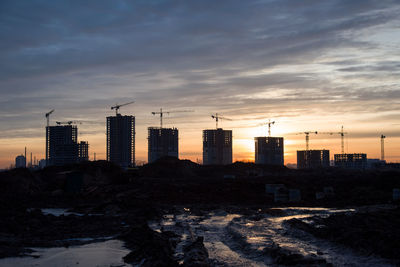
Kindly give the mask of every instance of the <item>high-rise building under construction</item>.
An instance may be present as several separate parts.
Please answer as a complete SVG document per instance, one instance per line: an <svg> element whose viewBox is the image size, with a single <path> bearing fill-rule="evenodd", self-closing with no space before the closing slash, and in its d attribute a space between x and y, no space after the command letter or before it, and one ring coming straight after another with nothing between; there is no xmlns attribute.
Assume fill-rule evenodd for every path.
<svg viewBox="0 0 400 267"><path fill-rule="evenodd" d="M111 116L107 117L107 160L115 163L123 167L129 167L135 165L135 116L123 116L117 113L116 116Z"/></svg>
<svg viewBox="0 0 400 267"><path fill-rule="evenodd" d="M297 151L297 168L299 169L312 168L322 168L329 167L330 165L329 150L307 150Z"/></svg>
<svg viewBox="0 0 400 267"><path fill-rule="evenodd" d="M178 129L174 128L148 127L148 162L150 163L155 161L158 159L166 156L170 156L178 158L179 153L178 142Z"/></svg>
<svg viewBox="0 0 400 267"><path fill-rule="evenodd" d="M213 129L203 130L203 165L224 165L232 163L232 130L224 130L221 128Z"/></svg>
<svg viewBox="0 0 400 267"><path fill-rule="evenodd" d="M363 153L358 153L348 154L344 153L346 154L335 154L334 157L335 167L343 168L356 169L363 169L367 168L367 154Z"/></svg>
<svg viewBox="0 0 400 267"><path fill-rule="evenodd" d="M255 137L255 163L258 164L283 165L284 165L284 141L283 137Z"/></svg>
<svg viewBox="0 0 400 267"><path fill-rule="evenodd" d="M46 126L46 151L48 156L46 164L50 166L51 165L56 165L58 166L67 164L76 163L86 159L80 157L80 150L88 150L88 143L83 141L80 145L77 141L78 137L78 130L76 125L58 125L56 126ZM84 147L80 148L82 144Z"/></svg>

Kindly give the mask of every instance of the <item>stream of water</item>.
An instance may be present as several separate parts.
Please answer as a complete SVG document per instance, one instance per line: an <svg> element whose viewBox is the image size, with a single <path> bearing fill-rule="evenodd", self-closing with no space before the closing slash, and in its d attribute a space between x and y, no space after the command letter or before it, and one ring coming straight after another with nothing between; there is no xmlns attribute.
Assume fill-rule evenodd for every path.
<svg viewBox="0 0 400 267"><path fill-rule="evenodd" d="M355 212L355 209L300 208L294 207L279 208L279 215L260 214L249 216L228 213L222 210L212 212L203 216L193 216L188 209L180 215L166 215L161 222L151 222L150 226L157 231L161 229L173 231L183 236L183 241L177 246L176 257L182 260L183 256L182 248L192 235L204 236L204 244L208 251L213 266L277 266L273 259L267 251L277 246L291 253L299 254L307 258L324 260L334 266L396 266L389 261L375 256L362 255L346 247L313 237L312 235L288 226L285 221L295 218L305 221L312 216L326 217L339 212Z"/></svg>

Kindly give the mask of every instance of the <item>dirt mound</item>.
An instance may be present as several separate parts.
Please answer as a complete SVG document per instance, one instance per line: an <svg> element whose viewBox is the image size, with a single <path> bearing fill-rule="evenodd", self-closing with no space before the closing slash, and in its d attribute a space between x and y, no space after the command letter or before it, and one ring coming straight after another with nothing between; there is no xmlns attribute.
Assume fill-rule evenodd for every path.
<svg viewBox="0 0 400 267"><path fill-rule="evenodd" d="M148 267L165 266L179 266L173 257L174 249L169 240L169 236L166 234L156 232L149 228L146 223L139 223L132 225L128 231L119 237L126 242L126 246L133 251L124 257L124 261L128 263L140 264L140 266Z"/></svg>
<svg viewBox="0 0 400 267"><path fill-rule="evenodd" d="M398 226L400 223L400 208L395 208L397 209L372 212L335 214L327 218L323 218L316 216L312 218L312 224L303 222L297 219L293 219L287 222L292 226L310 233L317 237L329 240L349 247L367 255L375 254L388 259L393 259L400 263L400 256L399 252L400 244L400 230Z"/></svg>

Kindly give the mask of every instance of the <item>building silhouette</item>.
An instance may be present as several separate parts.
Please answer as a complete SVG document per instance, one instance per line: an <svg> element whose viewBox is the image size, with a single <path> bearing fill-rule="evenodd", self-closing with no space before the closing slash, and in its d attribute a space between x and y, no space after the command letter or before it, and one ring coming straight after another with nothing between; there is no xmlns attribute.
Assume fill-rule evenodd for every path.
<svg viewBox="0 0 400 267"><path fill-rule="evenodd" d="M297 151L297 167L298 169L311 168L321 168L328 167L330 166L329 151L330 150L304 150L300 151Z"/></svg>
<svg viewBox="0 0 400 267"><path fill-rule="evenodd" d="M67 164L76 163L81 161L80 156L80 150L88 150L88 143L83 141L84 148L81 149L81 144L77 143L78 133L78 129L76 125L58 125L56 126L47 126L46 129L46 150L48 157L46 160L48 166L54 165L59 166Z"/></svg>
<svg viewBox="0 0 400 267"><path fill-rule="evenodd" d="M15 167L18 168L26 168L26 157L24 155L20 155L16 157L15 162Z"/></svg>
<svg viewBox="0 0 400 267"><path fill-rule="evenodd" d="M363 169L367 168L368 163L367 160L367 154L361 153L355 153L353 154L335 154L334 157L334 161L335 167L345 168L352 169Z"/></svg>
<svg viewBox="0 0 400 267"><path fill-rule="evenodd" d="M226 165L232 163L232 130L224 130L221 128L215 129L203 130L203 165Z"/></svg>
<svg viewBox="0 0 400 267"><path fill-rule="evenodd" d="M178 158L179 154L178 141L178 129L174 128L170 128L148 127L148 162L151 163L158 159L166 156L170 156Z"/></svg>
<svg viewBox="0 0 400 267"><path fill-rule="evenodd" d="M115 116L111 116L107 117L107 160L111 162L115 163L123 167L129 167L135 165L135 116L123 116L118 114Z"/></svg>
<svg viewBox="0 0 400 267"><path fill-rule="evenodd" d="M89 145L87 141L82 141L79 143L78 150L78 160L81 161L88 161L89 159Z"/></svg>
<svg viewBox="0 0 400 267"><path fill-rule="evenodd" d="M258 164L284 165L284 137L255 137L255 163Z"/></svg>

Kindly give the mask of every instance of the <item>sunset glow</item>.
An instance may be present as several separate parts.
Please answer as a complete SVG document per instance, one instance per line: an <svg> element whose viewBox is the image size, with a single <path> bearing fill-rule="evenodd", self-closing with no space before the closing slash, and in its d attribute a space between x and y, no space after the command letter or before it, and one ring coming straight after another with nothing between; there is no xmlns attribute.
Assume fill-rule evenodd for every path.
<svg viewBox="0 0 400 267"><path fill-rule="evenodd" d="M233 160L254 161L254 137L267 135L267 126L259 126L270 119L276 121L272 128L272 136L283 136L285 140L285 163L296 163L296 151L305 148L304 135L294 133L308 131L339 132L343 124L346 132L346 151L367 153L369 158L380 158L380 135L385 133L385 157L388 162L400 162L400 128L399 51L400 44L399 19L400 6L396 2L341 3L334 1L309 4L286 1L238 1L227 4L205 1L168 5L162 3L117 1L116 5L103 1L96 2L96 8L88 4L78 12L68 3L51 4L45 8L40 4L16 1L6 3L1 7L9 15L1 17L0 88L2 94L0 112L0 168L6 168L13 164L16 156L24 152L24 146L36 159L44 159L45 143L45 113L52 109L51 122L71 120L82 121L78 126L79 140L88 140L90 159L106 159L105 117L115 113L109 108L117 103L136 101L133 105L120 108L121 114L136 116L136 158L139 164L147 161L147 126L159 126L159 118L151 115L152 110L195 110L190 113L172 114L164 118L165 126L179 128L179 158L202 161L202 129L215 129L215 122L209 115L217 112L233 120L220 122L220 127L233 130ZM310 136L310 149L329 149L331 154L340 153L340 135L322 135ZM91 14L89 21L84 14Z"/></svg>

